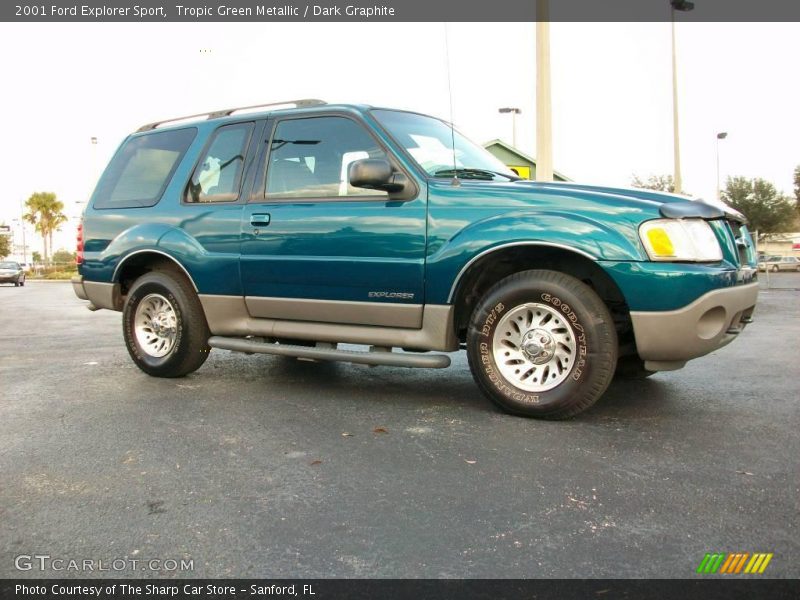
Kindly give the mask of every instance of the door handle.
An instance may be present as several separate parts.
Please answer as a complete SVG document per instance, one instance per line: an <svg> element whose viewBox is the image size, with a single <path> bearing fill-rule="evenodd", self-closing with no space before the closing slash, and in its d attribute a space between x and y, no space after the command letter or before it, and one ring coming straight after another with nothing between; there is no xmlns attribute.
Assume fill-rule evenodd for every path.
<svg viewBox="0 0 800 600"><path fill-rule="evenodd" d="M263 214L252 214L250 217L250 224L257 227L260 226L265 226L269 225L270 221L270 214L265 213Z"/></svg>

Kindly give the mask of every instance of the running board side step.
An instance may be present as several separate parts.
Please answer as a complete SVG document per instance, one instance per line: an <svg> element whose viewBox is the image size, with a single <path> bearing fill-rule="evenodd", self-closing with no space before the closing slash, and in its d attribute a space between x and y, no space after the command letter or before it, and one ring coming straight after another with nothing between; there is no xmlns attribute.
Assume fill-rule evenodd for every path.
<svg viewBox="0 0 800 600"><path fill-rule="evenodd" d="M341 350L334 347L310 347L285 344L271 343L249 339L218 336L212 336L208 341L209 347L247 353L259 353L286 356L304 359L347 362L358 364L390 366L414 368L445 368L450 366L451 360L449 356L441 354L417 354L392 352L390 349L373 347L367 352L361 351Z"/></svg>

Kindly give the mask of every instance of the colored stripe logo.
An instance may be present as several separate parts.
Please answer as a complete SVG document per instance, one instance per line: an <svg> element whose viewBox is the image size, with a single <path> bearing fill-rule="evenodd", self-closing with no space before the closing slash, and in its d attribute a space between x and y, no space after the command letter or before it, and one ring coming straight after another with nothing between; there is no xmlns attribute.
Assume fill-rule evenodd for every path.
<svg viewBox="0 0 800 600"><path fill-rule="evenodd" d="M696 571L699 574L762 574L773 557L774 553L755 553L740 552L736 553L706 553Z"/></svg>

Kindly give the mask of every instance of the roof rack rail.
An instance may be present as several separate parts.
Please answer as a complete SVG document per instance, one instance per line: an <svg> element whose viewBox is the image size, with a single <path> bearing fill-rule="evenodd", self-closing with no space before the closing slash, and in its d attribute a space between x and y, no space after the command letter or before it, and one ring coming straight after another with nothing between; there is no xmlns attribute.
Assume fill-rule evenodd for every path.
<svg viewBox="0 0 800 600"><path fill-rule="evenodd" d="M253 105L206 112L149 123L139 128L137 132L149 131L166 124L198 120L203 116L208 120L228 116L240 111L246 111L255 109L282 106L291 106L295 108L302 108L325 105L325 101L317 99L301 99L279 102Z"/></svg>

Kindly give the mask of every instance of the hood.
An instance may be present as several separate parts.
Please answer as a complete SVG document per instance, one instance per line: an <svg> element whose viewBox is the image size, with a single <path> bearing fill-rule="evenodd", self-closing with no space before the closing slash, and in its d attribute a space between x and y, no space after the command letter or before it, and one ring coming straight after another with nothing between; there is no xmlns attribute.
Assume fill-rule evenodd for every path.
<svg viewBox="0 0 800 600"><path fill-rule="evenodd" d="M733 208L721 203L712 203L682 195L637 188L620 188L564 182L538 182L526 180L508 181L488 181L460 179L460 186L452 186L452 180L430 179L427 184L437 197L452 202L475 198L482 204L519 208L536 206L541 209L595 212L625 218L633 222L660 217L667 218L684 218L725 219L746 223L745 217Z"/></svg>
<svg viewBox="0 0 800 600"><path fill-rule="evenodd" d="M573 191L582 195L586 193L601 195L607 201L614 201L622 205L644 203L658 205L660 214L666 218L684 218L697 217L707 219L727 218L738 222L747 223L744 215L721 201L708 201L683 195L640 188L621 188L565 182L539 182L520 180L511 184L539 191L557 191L561 193Z"/></svg>

